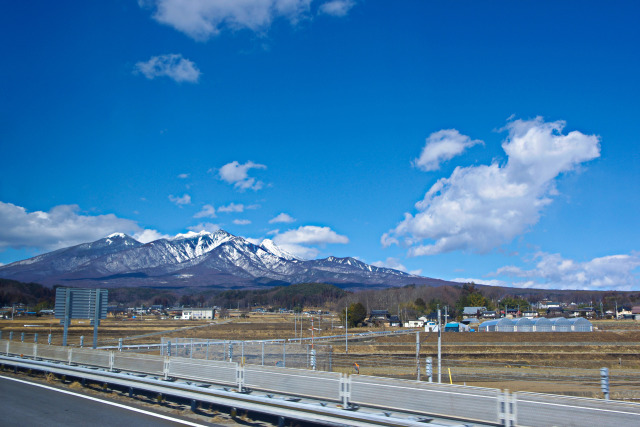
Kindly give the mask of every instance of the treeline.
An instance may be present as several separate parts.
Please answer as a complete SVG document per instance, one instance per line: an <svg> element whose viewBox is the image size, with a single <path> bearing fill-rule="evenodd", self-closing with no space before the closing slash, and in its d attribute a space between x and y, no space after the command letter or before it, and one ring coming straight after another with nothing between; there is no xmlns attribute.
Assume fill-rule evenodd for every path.
<svg viewBox="0 0 640 427"><path fill-rule="evenodd" d="M53 308L55 300L55 289L46 287L36 283L23 283L18 281L0 278L0 306L10 306L14 304L23 304L41 309L44 308Z"/></svg>
<svg viewBox="0 0 640 427"><path fill-rule="evenodd" d="M148 306L152 305L198 307L218 306L224 308L237 308L249 310L255 307L264 307L300 310L313 307L340 311L353 304L361 303L368 313L372 310L387 310L392 314L399 314L404 320L435 311L437 307L446 307L451 318L460 315L465 306L483 306L490 310L519 307L521 311L528 309L530 305L545 299L558 302L583 304L610 310L620 306L640 305L640 292L549 290L496 287L468 284L436 286L408 285L403 287L372 290L346 291L333 285L320 283L305 283L285 286L277 286L259 289L235 290L165 289L135 287L109 288L109 304L125 306ZM0 278L0 305L4 306L19 303L46 308L54 307L55 288L50 288L34 283L24 283Z"/></svg>

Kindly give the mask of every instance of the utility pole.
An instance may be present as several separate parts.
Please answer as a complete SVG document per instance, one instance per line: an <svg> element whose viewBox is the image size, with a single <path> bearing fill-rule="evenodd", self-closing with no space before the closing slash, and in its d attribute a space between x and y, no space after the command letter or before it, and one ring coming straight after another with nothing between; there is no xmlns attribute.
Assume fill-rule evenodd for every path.
<svg viewBox="0 0 640 427"><path fill-rule="evenodd" d="M448 306L445 306L445 320L444 324L446 325L448 322Z"/></svg>
<svg viewBox="0 0 640 427"><path fill-rule="evenodd" d="M348 307L345 307L345 353L348 354Z"/></svg>
<svg viewBox="0 0 640 427"><path fill-rule="evenodd" d="M441 370L442 372L441 363L441 311L438 305L437 316L438 314L438 352L437 356L438 360L438 383L441 383Z"/></svg>

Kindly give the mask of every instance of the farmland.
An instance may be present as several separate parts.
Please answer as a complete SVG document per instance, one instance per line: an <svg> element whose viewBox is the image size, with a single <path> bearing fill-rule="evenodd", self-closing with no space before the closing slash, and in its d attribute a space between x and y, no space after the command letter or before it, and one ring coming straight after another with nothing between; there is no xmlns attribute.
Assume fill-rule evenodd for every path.
<svg viewBox="0 0 640 427"><path fill-rule="evenodd" d="M593 397L599 397L599 368L608 367L611 371L612 398L640 399L640 325L632 321L600 321L593 324L598 329L590 333L510 333L500 332L478 333L444 333L442 341L442 382L519 390L556 393ZM296 336L311 337L311 318L304 317L301 324L292 315L268 314L252 314L248 317L209 321L184 321L150 316L133 319L105 319L99 327L99 345L115 345L120 337L126 344L159 343L162 337L226 340L230 341L292 338ZM416 341L415 334L351 339L346 354L344 338L317 345L319 360L325 353L331 352L331 370L353 373L354 362L359 365L361 374L391 376L410 379L417 378ZM52 344L61 344L62 330L58 320L51 318L25 318L13 320L0 320L3 340L12 331L16 340L25 332L25 340L33 341L33 333L38 333L40 343L46 342L48 334L52 333ZM425 357L433 357L436 374L437 334L420 332L420 359L421 379L425 380ZM336 317L325 316L314 320L314 336L345 334ZM70 345L79 345L81 335L87 344L92 341L93 327L87 322L74 320L70 328L68 341ZM381 328L349 328L349 334L384 330Z"/></svg>

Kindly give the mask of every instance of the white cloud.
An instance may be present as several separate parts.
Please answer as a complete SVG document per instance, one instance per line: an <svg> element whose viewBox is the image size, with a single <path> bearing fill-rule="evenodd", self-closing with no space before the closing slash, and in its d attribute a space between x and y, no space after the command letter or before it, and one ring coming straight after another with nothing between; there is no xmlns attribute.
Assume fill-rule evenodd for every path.
<svg viewBox="0 0 640 427"><path fill-rule="evenodd" d="M408 271L406 267L402 264L400 262L397 258L389 257L384 261L378 261L371 263L371 265L379 267L395 269L403 272L407 272Z"/></svg>
<svg viewBox="0 0 640 427"><path fill-rule="evenodd" d="M636 289L640 284L639 275L633 272L640 267L640 256L636 253L629 255L614 255L595 258L589 261L581 262L563 258L560 254L553 254L538 252L532 260L536 262L535 268L528 270L515 266L504 266L491 275L521 278L524 282L515 282L514 286L559 289L621 290L629 290Z"/></svg>
<svg viewBox="0 0 640 427"><path fill-rule="evenodd" d="M484 143L479 140L473 140L469 137L461 134L455 129L445 129L433 133L426 139L426 143L419 158L415 159L413 163L414 166L424 171L433 171L439 169L441 163L463 153L466 149L478 144Z"/></svg>
<svg viewBox="0 0 640 427"><path fill-rule="evenodd" d="M145 229L138 233L134 234L135 239L142 243L148 243L160 239L168 239L172 237L168 235L160 233L158 231L150 229Z"/></svg>
<svg viewBox="0 0 640 427"><path fill-rule="evenodd" d="M215 208L211 205L208 204L204 205L201 211L197 212L194 216L194 218L202 218L206 217L210 218L214 218L216 217L216 213Z"/></svg>
<svg viewBox="0 0 640 427"><path fill-rule="evenodd" d="M281 243L277 243L277 246L289 253L302 260L308 260L317 258L320 252L317 248L309 247L301 245L295 244Z"/></svg>
<svg viewBox="0 0 640 427"><path fill-rule="evenodd" d="M351 0L333 0L327 2L323 4L319 7L319 12L324 14L341 17L346 16L352 7L355 6L355 1Z"/></svg>
<svg viewBox="0 0 640 427"><path fill-rule="evenodd" d="M402 244L408 246L410 256L429 255L459 250L468 250L481 253L485 253L523 233L538 222L542 209L552 201L550 197L556 193L555 179L559 174L573 170L583 162L597 158L600 153L599 138L594 135L585 135L575 130L563 136L564 121L546 123L539 117L532 120L517 120L509 122L505 128L509 133L502 146L508 157L508 163L456 168L449 178L441 178L429 189L423 200L416 203L417 214L406 213L403 221L380 238L383 245Z"/></svg>
<svg viewBox="0 0 640 427"><path fill-rule="evenodd" d="M200 223L197 225L186 228L189 230L195 232L206 231L213 233L221 228L218 224L208 223Z"/></svg>
<svg viewBox="0 0 640 427"><path fill-rule="evenodd" d="M258 190L262 188L264 184L263 182L248 176L248 171L252 169L266 169L266 165L259 164L249 161L245 164L241 164L237 161L233 161L233 162L226 164L219 169L218 173L220 179L230 184L233 184L236 189L243 191L247 189Z"/></svg>
<svg viewBox="0 0 640 427"><path fill-rule="evenodd" d="M232 212L243 212L245 208L246 207L242 204L237 204L233 202L226 206L220 206L218 209L219 212L231 213Z"/></svg>
<svg viewBox="0 0 640 427"><path fill-rule="evenodd" d="M246 219L237 219L233 220L233 223L237 225L246 225L251 224L251 221Z"/></svg>
<svg viewBox="0 0 640 427"><path fill-rule="evenodd" d="M297 221L289 215L285 213L281 213L267 222L271 223L269 224L276 223L291 223Z"/></svg>
<svg viewBox="0 0 640 427"><path fill-rule="evenodd" d="M153 79L157 77L168 77L179 83L184 82L197 83L201 73L195 63L189 60L184 58L179 54L169 54L165 55L155 56L144 62L139 62L135 64L135 73L142 73L148 79Z"/></svg>
<svg viewBox="0 0 640 427"><path fill-rule="evenodd" d="M28 212L25 208L9 203L0 202L0 249L9 248L19 249L26 248L34 248L42 250L51 250L97 240L116 232L121 232L131 235L143 232L142 228L134 221L117 217L113 214L99 215L86 215L79 213L80 209L77 205L61 205L53 207L47 212L40 211Z"/></svg>
<svg viewBox="0 0 640 427"><path fill-rule="evenodd" d="M350 242L346 236L339 235L328 227L310 226L301 226L301 227L281 233L277 230L269 233L274 235L273 240L276 245L299 258L304 259L312 259L317 257L319 253L319 249L307 245L345 244Z"/></svg>
<svg viewBox="0 0 640 427"><path fill-rule="evenodd" d="M279 245L282 243L291 244L322 244L335 243L344 244L349 243L349 239L345 236L339 235L328 227L310 226L302 226L297 229L287 231L274 237L274 242Z"/></svg>
<svg viewBox="0 0 640 427"><path fill-rule="evenodd" d="M184 194L182 197L178 197L171 195L168 196L169 200L178 206L187 205L191 203L191 198L188 194Z"/></svg>
<svg viewBox="0 0 640 427"><path fill-rule="evenodd" d="M160 23L170 26L196 40L203 41L219 34L223 29L236 30L246 29L257 32L265 32L275 19L282 18L287 19L293 24L308 17L312 0L176 0L139 0L139 4L143 7L147 7L153 10L153 19Z"/></svg>
<svg viewBox="0 0 640 427"><path fill-rule="evenodd" d="M179 173L178 178L183 179L187 179L189 176L189 174L185 173L181 174L180 175Z"/></svg>

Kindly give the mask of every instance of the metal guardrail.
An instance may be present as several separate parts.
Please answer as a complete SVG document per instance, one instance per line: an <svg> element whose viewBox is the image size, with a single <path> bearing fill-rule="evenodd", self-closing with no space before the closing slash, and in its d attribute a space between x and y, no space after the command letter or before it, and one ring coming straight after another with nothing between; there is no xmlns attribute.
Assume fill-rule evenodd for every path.
<svg viewBox="0 0 640 427"><path fill-rule="evenodd" d="M624 402L520 392L512 394L496 389L443 384L287 368L267 367L226 362L182 358L52 346L0 340L0 353L24 358L53 360L66 366L79 365L100 367L112 372L122 371L152 375L157 379L187 379L201 382L235 386L240 393L258 390L340 403L344 409L354 409L358 406L495 425L548 426L583 426L586 420L597 425L640 425L640 404Z"/></svg>

